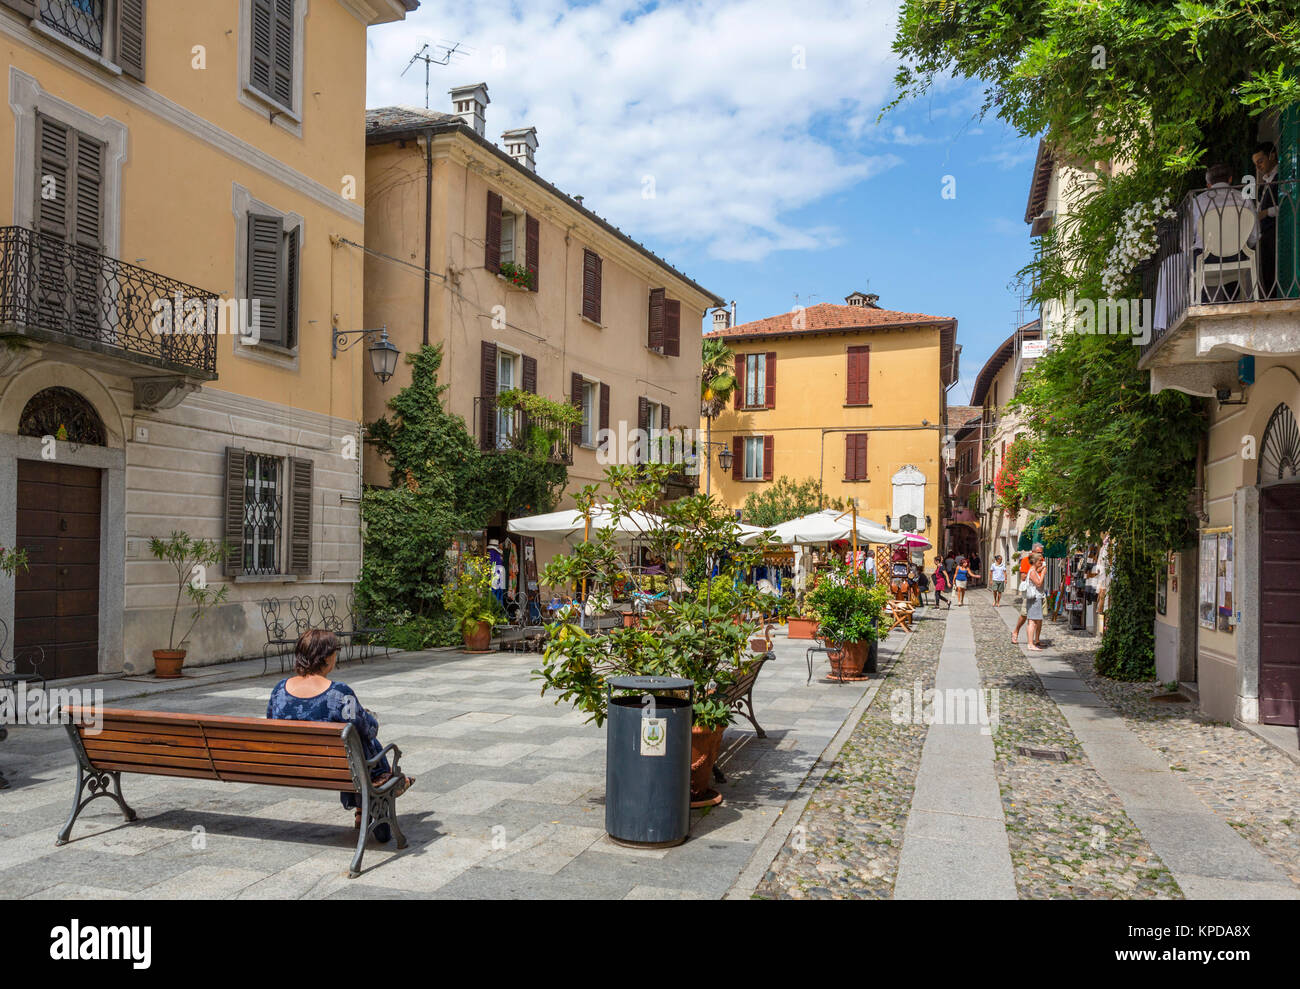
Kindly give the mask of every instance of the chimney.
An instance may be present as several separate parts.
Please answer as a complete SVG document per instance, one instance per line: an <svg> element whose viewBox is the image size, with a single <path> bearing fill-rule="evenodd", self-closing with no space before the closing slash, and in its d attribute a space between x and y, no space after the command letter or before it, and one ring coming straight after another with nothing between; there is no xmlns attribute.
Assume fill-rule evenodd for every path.
<svg viewBox="0 0 1300 989"><path fill-rule="evenodd" d="M479 136L485 136L485 108L490 103L486 82L455 87L449 91L452 99L452 113L471 126Z"/></svg>
<svg viewBox="0 0 1300 989"><path fill-rule="evenodd" d="M879 295L872 293L854 292L845 298L845 302L850 306L869 308L879 308L878 303Z"/></svg>
<svg viewBox="0 0 1300 989"><path fill-rule="evenodd" d="M713 331L725 330L731 327L731 315L729 310L723 306L713 311Z"/></svg>
<svg viewBox="0 0 1300 989"><path fill-rule="evenodd" d="M531 171L536 171L535 160L535 152L538 146L536 127L527 127L506 131L501 135L507 154L517 162Z"/></svg>

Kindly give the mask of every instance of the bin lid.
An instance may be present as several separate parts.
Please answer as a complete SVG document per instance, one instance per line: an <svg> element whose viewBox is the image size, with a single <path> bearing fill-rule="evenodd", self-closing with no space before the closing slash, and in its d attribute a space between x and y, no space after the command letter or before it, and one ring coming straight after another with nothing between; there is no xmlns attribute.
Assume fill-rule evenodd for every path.
<svg viewBox="0 0 1300 989"><path fill-rule="evenodd" d="M693 686L693 682L688 679L673 677L649 676L616 676L608 679L607 684L610 688L642 691L667 690L687 690Z"/></svg>

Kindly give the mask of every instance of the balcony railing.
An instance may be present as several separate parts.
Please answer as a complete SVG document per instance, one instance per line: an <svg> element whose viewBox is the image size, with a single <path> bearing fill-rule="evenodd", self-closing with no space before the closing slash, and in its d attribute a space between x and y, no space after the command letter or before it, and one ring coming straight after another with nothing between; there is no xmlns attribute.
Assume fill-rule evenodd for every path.
<svg viewBox="0 0 1300 989"><path fill-rule="evenodd" d="M39 0L39 20L52 30L96 53L102 53L105 27L105 0Z"/></svg>
<svg viewBox="0 0 1300 989"><path fill-rule="evenodd" d="M1248 189L1224 184L1191 192L1181 201L1175 217L1161 221L1157 228L1157 252L1140 269L1143 305L1151 304L1150 340L1143 345L1143 358L1184 319L1191 307L1212 307L1300 299L1300 182L1288 180Z"/></svg>
<svg viewBox="0 0 1300 989"><path fill-rule="evenodd" d="M211 379L216 378L216 334L219 316L219 296L169 277L22 227L1 227L0 232L0 334L17 334L82 349L175 373Z"/></svg>
<svg viewBox="0 0 1300 989"><path fill-rule="evenodd" d="M481 396L474 399L474 431L481 450L492 452L515 451L525 453L551 463L572 464L571 425L550 418L526 413L520 408L500 408L496 396Z"/></svg>

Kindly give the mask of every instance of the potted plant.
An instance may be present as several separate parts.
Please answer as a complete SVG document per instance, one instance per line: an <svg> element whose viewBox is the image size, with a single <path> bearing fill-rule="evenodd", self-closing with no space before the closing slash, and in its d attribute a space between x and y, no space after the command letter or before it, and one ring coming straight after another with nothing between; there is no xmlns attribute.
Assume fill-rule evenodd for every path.
<svg viewBox="0 0 1300 989"><path fill-rule="evenodd" d="M709 495L693 495L656 505L664 478L682 466L649 464L636 467L608 467L604 484L587 486L577 497L579 512L592 513L600 495L604 508L614 520L634 512L648 512L649 528L638 535L655 555L675 562L678 573L709 573L717 564L719 575L665 591L657 605L638 614L636 623L596 637L569 620L553 622L536 678L542 682L542 694L552 691L599 725L607 718L607 679L620 675L683 677L693 683L691 794L693 807L721 800L708 786L723 734L734 713L725 695L729 685L749 671L755 661L745 648L759 626L748 618L760 610L762 596L754 586L736 579L761 559L762 546L741 546L735 517ZM557 556L547 565L543 582L587 587L588 595L599 595L629 576L626 550L619 546L613 529L602 528L567 555Z"/></svg>
<svg viewBox="0 0 1300 989"><path fill-rule="evenodd" d="M807 595L801 595L799 599L792 602L787 618L787 634L790 639L816 639L818 626L816 615L811 614L807 606Z"/></svg>
<svg viewBox="0 0 1300 989"><path fill-rule="evenodd" d="M207 568L223 561L229 550L224 542L192 538L188 533L174 531L165 539L156 537L150 538L150 552L155 559L169 563L175 569L177 591L172 617L167 649L153 650L156 678L180 678L187 651L183 646L200 619L208 609L226 600L229 585L223 584L213 589L207 582ZM193 607L190 625L179 639L176 634L178 616L183 598L188 598Z"/></svg>
<svg viewBox="0 0 1300 989"><path fill-rule="evenodd" d="M499 274L513 285L531 290L533 286L533 274L524 266L509 262L505 262L500 264Z"/></svg>
<svg viewBox="0 0 1300 989"><path fill-rule="evenodd" d="M878 637L884 605L889 596L887 586L876 583L871 575L851 571L841 563L835 563L808 596L807 603L817 617L821 635L829 642L840 643L840 648L828 654L834 679L846 679L861 676L866 667L871 645Z"/></svg>
<svg viewBox="0 0 1300 989"><path fill-rule="evenodd" d="M444 591L443 599L445 608L455 621L467 652L479 653L488 651L491 638L491 626L503 616L503 610L492 591L493 567L491 561L484 557L472 557L467 560L464 572L458 576L455 583Z"/></svg>

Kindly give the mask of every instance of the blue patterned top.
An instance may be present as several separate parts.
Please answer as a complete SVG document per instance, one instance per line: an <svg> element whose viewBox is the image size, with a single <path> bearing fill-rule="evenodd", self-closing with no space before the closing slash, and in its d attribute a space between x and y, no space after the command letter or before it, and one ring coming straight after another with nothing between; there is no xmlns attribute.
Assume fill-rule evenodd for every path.
<svg viewBox="0 0 1300 989"><path fill-rule="evenodd" d="M383 747L378 738L378 721L361 703L352 689L344 683L332 682L329 688L320 694L309 698L295 697L286 690L287 678L276 685L269 699L266 717L272 719L350 723L354 725L362 741L367 758L372 758L380 753ZM390 771L387 760L383 758L372 772L374 776Z"/></svg>

